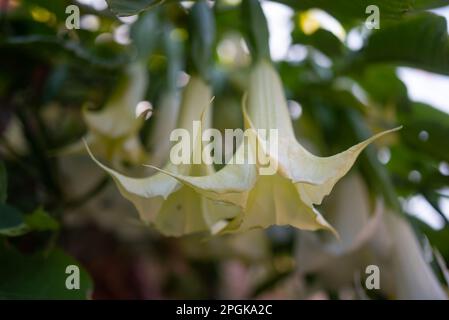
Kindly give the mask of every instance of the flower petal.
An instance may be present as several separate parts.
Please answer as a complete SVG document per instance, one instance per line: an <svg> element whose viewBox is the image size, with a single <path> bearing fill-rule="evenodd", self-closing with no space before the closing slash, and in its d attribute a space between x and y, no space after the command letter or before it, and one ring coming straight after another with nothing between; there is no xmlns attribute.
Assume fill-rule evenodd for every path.
<svg viewBox="0 0 449 320"><path fill-rule="evenodd" d="M302 147L299 143L293 144L289 144L288 151L288 158L289 160L287 172L292 181L297 184L301 192L303 201L313 204L321 204L323 198L329 194L337 182L350 170L360 153L372 142L389 133L395 132L402 127L382 132L354 146L343 152L330 157L318 157L310 153Z"/></svg>
<svg viewBox="0 0 449 320"><path fill-rule="evenodd" d="M336 234L335 230L326 221L316 209L303 202L300 197L297 188L287 179L279 175L259 176L255 186L249 194L248 201L245 209L237 219L238 223L234 222L225 232L237 232L249 230L255 228L266 228L273 225L290 225L303 230L313 230L326 229Z"/></svg>
<svg viewBox="0 0 449 320"><path fill-rule="evenodd" d="M136 119L135 114L135 109L137 105L144 97L148 84L145 65L141 62L136 62L128 67L124 78L103 109L99 111L92 111L85 108L83 111L85 120L90 130L100 135L113 139L130 135L137 132L142 125L144 119L140 118Z"/></svg>
<svg viewBox="0 0 449 320"><path fill-rule="evenodd" d="M358 144L339 154L329 157L319 157L310 153L296 140L280 78L273 66L269 62L261 60L257 63L251 72L247 103L244 98L243 110L246 127L252 129L256 132L260 129L278 129L278 147L275 154L265 149L264 137L257 136L258 148L262 148L266 155L270 157L272 161L277 161L279 172L298 186L302 201L310 205L321 204L323 198L329 194L336 183L350 170L358 156L370 143L386 134L399 130L398 128L382 132Z"/></svg>
<svg viewBox="0 0 449 320"><path fill-rule="evenodd" d="M163 200L167 199L169 195L179 188L179 183L174 179L166 175L161 173L145 178L134 178L126 176L106 166L96 159L86 143L86 149L93 160L103 169L112 176L123 196L135 205L143 221L150 223L154 221L157 213L161 207ZM182 171L187 172L188 168L169 165L166 168L167 171Z"/></svg>
<svg viewBox="0 0 449 320"><path fill-rule="evenodd" d="M395 290L396 298L405 300L424 299L448 299L448 295L444 291L439 281L425 260L423 254L422 249L413 231L408 223L401 217L394 213L389 212L385 216L385 222L390 231L393 245L392 260L392 264L396 286Z"/></svg>
<svg viewBox="0 0 449 320"><path fill-rule="evenodd" d="M206 176L192 176L184 175L150 166L164 173L193 188L198 192L212 200L225 202L236 205L240 207L245 207L248 195L248 191L254 186L256 179L256 166L246 162L243 164L236 164L237 158L244 153L246 149L243 143L238 149L236 153L228 164L218 172L210 174Z"/></svg>
<svg viewBox="0 0 449 320"><path fill-rule="evenodd" d="M190 188L184 186L170 195L163 203L155 219L155 225L158 230L165 235L170 236L179 236L208 230L208 227L201 212L202 212L202 200L200 195Z"/></svg>

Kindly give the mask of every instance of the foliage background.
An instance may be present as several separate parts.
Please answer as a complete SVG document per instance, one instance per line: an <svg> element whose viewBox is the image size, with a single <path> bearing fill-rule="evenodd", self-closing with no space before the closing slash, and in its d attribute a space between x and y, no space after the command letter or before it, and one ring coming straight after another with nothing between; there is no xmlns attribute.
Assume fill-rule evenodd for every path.
<svg viewBox="0 0 449 320"><path fill-rule="evenodd" d="M100 1L0 0L0 19L0 296L4 298L218 298L361 298L354 283L338 288L326 286L313 271L305 275L297 273L296 249L299 231L286 227L277 227L264 231L205 240L200 236L168 238L136 222L134 208L120 197L113 184L86 155L64 155L59 151L82 138L87 130L80 112L85 104L100 110L114 90L126 64L138 54L145 56L150 84L144 98L154 105L154 115L140 132L140 139L150 152L152 129L155 125L162 96L170 84L181 90L191 66L186 54L191 45L188 22L189 4L170 1L158 7L155 0L109 0L112 11ZM290 103L295 129L306 145L322 156L337 153L384 128L403 125L401 132L364 152L352 172L360 175L367 186L370 200L383 199L384 204L409 220L424 248L434 248L449 262L449 212L444 212L442 205L448 197L449 115L427 104L410 99L412 95L398 76L397 67L404 66L449 76L449 41L445 19L427 10L449 5L446 0L344 0L277 1L293 9L290 54L276 62ZM214 126L220 129L241 127L240 102L246 70L252 60L242 43L246 25L237 0L214 2L213 9L216 21L214 64L212 80L215 95ZM409 199L418 196L443 221L437 228L409 213L416 211ZM64 290L67 264L82 264L82 291ZM345 32L341 37L325 28L308 9L322 9L339 22ZM369 32L363 27L368 4L378 4L381 14L381 29ZM73 3L81 7L82 30L67 30L65 8ZM357 50L349 48L346 35L351 31L358 33L364 42ZM175 31L180 47L167 46L166 40ZM443 284L443 274L435 260L430 259L432 266ZM369 293L371 298L395 298L381 293ZM118 18L116 14L132 15L139 12L138 18ZM139 11L153 4L151 10Z"/></svg>

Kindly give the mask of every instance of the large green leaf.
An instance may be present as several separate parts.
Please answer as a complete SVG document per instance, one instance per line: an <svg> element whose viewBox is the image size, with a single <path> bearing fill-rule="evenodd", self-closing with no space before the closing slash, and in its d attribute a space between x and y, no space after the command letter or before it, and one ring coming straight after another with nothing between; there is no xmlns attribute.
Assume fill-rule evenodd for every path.
<svg viewBox="0 0 449 320"><path fill-rule="evenodd" d="M375 65L364 68L362 73L353 75L353 77L369 95L371 99L383 107L387 107L393 104L397 106L408 103L407 89L403 82L398 78L395 66L383 65Z"/></svg>
<svg viewBox="0 0 449 320"><path fill-rule="evenodd" d="M381 18L393 20L399 18L412 11L440 7L449 4L449 0L361 0L357 1L351 0L283 0L275 0L278 2L288 5L297 10L305 10L313 8L319 8L328 12L338 19L343 21L356 20L364 20L368 15L364 12L369 5L377 5L381 13ZM133 15L150 8L168 1L175 1L173 0L107 0L108 5L113 12L121 16Z"/></svg>
<svg viewBox="0 0 449 320"><path fill-rule="evenodd" d="M304 45L309 45L319 50L325 54L329 57L337 57L341 55L344 51L344 47L342 42L332 33L326 30L320 28L315 32L313 34L307 35L299 28L292 33L293 43L298 43Z"/></svg>
<svg viewBox="0 0 449 320"><path fill-rule="evenodd" d="M48 254L39 253L32 255L24 255L13 249L0 248L0 299L87 299L92 289L92 283L90 278L86 271L80 267L76 260L59 250L55 250ZM66 288L66 278L71 275L66 273L66 268L71 265L79 267L79 280L80 288L70 290Z"/></svg>
<svg viewBox="0 0 449 320"><path fill-rule="evenodd" d="M447 32L447 24L445 18L429 13L407 17L402 22L382 28L378 31L373 33L368 39L358 58L365 64L374 63L391 63L410 66L438 73L449 74L449 38Z"/></svg>
<svg viewBox="0 0 449 320"><path fill-rule="evenodd" d="M391 176L394 178L396 189L399 195L405 197L416 194L417 190L422 193L429 193L433 190L445 187L447 184L447 177L441 175L438 169L438 161L431 155L421 151L420 149L411 147L404 142L390 148L391 158L387 165L388 170ZM413 170L417 170L421 174L421 178L418 180L410 180L409 175Z"/></svg>
<svg viewBox="0 0 449 320"><path fill-rule="evenodd" d="M204 79L208 79L210 66L212 58L213 47L215 39L215 19L212 11L206 2L200 1L193 6L191 10L189 22L189 31L191 35L190 43L191 43L190 56L195 72L199 72Z"/></svg>
<svg viewBox="0 0 449 320"><path fill-rule="evenodd" d="M418 150L428 156L432 156L435 160L449 162L449 151L447 139L449 136L449 115L430 106L420 103L416 103L411 105L409 109L399 114L399 121L404 125L404 129L401 133L404 143L412 149ZM427 139L419 139L419 135L421 131L425 131L429 134Z"/></svg>
<svg viewBox="0 0 449 320"><path fill-rule="evenodd" d="M158 25L161 23L158 20L157 12L152 11L144 13L140 17L131 27L131 37L133 42L136 47L139 58L144 58L148 57L155 48L157 44L157 41L160 35L164 31Z"/></svg>
<svg viewBox="0 0 449 320"><path fill-rule="evenodd" d="M244 19L244 26L246 30L247 41L252 53L255 58L270 58L268 41L269 33L267 22L265 16L258 0L248 0L243 2L241 8Z"/></svg>
<svg viewBox="0 0 449 320"><path fill-rule="evenodd" d="M166 2L166 0L107 0L108 5L111 10L112 11L119 16L128 16L137 14L142 11Z"/></svg>
<svg viewBox="0 0 449 320"><path fill-rule="evenodd" d="M375 5L379 7L380 15L381 20L385 20L394 21L405 16L407 14L419 10L427 9L444 6L449 4L449 0L362 0L355 1L353 0L283 0L277 0L277 1L288 5L297 10L306 10L314 8L318 8L328 12L343 23L358 20L365 20L369 15L365 13L368 6Z"/></svg>

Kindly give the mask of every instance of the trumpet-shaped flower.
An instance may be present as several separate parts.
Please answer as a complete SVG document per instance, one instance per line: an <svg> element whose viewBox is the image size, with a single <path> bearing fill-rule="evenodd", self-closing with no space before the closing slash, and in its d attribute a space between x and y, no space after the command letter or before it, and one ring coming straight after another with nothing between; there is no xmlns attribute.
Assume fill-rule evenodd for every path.
<svg viewBox="0 0 449 320"><path fill-rule="evenodd" d="M321 203L324 197L329 194L337 181L347 173L362 150L373 141L389 131L377 135L341 153L331 157L318 157L311 154L296 141L280 79L272 65L262 60L255 65L251 73L246 107L244 108L245 126L251 134L238 148L233 158L222 170L215 172L212 166L204 164L185 164L175 165L170 162L156 175L142 179L130 178L99 164L113 176L122 194L136 206L143 220L154 223L159 230L168 235L181 235L194 232L210 230L214 233L243 231L255 228L265 228L272 225L291 225L299 229L310 230L326 229L336 233L332 227L313 206ZM209 103L211 96L210 88L198 78L192 77L184 93L178 127L188 130L194 138L192 156L202 148L201 139L202 128L209 126L209 121L203 112ZM266 136L259 135L260 129L267 131L276 130L278 148L267 147ZM276 170L269 174L260 174L263 170L261 163L264 158L275 164ZM198 132L193 132L192 123L201 119L203 124ZM242 164L234 160L242 157L246 160Z"/></svg>
<svg viewBox="0 0 449 320"><path fill-rule="evenodd" d="M447 299L448 296L429 264L425 260L424 253L415 234L406 219L377 203L375 213L370 215L370 196L366 185L359 176L353 175L344 180L337 188L327 208L327 215L342 237L341 241L328 237L318 237L316 233L299 232L297 251L298 270L301 274L314 273L320 276L325 286L333 290L353 285L355 274L364 273L367 265L375 265L380 267L380 290L387 296L398 299Z"/></svg>
<svg viewBox="0 0 449 320"><path fill-rule="evenodd" d="M212 193L218 192L224 195L224 200L229 203L237 202L232 192L236 192L239 196L250 187L247 182L254 181L252 177L239 176L238 167L229 167L215 174L212 166L203 164L182 164L176 165L169 161L164 168L164 172L174 175L187 176L194 180L208 174L212 174L211 178L206 181L211 185L209 197L203 196L188 184L182 184L172 177L161 172L146 178L134 178L126 176L107 167L94 158L97 163L113 177L122 195L133 203L137 209L142 220L155 225L157 229L166 235L177 236L196 232L213 231L217 228L221 228L224 221L234 218L239 211L239 207L214 201ZM211 101L211 88L199 78L194 76L190 80L183 93L178 124L178 128L188 130L193 137L193 149L201 148L200 138L203 126L208 126L210 118L203 112ZM199 132L193 132L192 125L193 121L202 121L203 125L199 128ZM208 189L203 184L204 190Z"/></svg>
<svg viewBox="0 0 449 320"><path fill-rule="evenodd" d="M140 163L146 160L146 155L138 137L138 132L142 127L144 118L135 116L135 109L138 103L143 100L148 85L147 76L145 71L146 67L143 62L136 62L128 66L116 89L101 111L93 111L86 108L83 109L83 116L89 130L84 138L87 143L99 153L103 155L117 166L119 166L122 159L132 163ZM68 154L84 150L84 145L81 143L76 143L66 148L61 152Z"/></svg>
<svg viewBox="0 0 449 320"><path fill-rule="evenodd" d="M392 246L391 255L391 264L393 279L395 279L395 284L392 290L395 298L409 300L424 299L447 300L449 297L443 288L431 267L426 261L424 257L424 253L411 227L407 221L396 214L391 212L385 214L385 224L391 239Z"/></svg>
<svg viewBox="0 0 449 320"><path fill-rule="evenodd" d="M300 229L310 230L325 229L336 232L313 206L320 204L325 196L329 194L336 182L348 172L363 149L373 141L391 131L386 131L358 144L343 152L330 157L319 157L310 153L296 141L280 79L274 68L269 62L261 60L253 67L250 78L247 100L247 105L244 109L245 126L253 132L255 139L249 139L249 157L258 158L255 165L241 166L236 170L243 177L253 177L253 174L244 173L243 169L256 173L256 167L260 170L260 150L262 150L262 158L266 157L272 162L276 163L277 170L271 175L259 175L247 184L252 187L240 196L228 197L223 193L224 189L219 187L226 175L219 172L215 174L201 177L190 177L178 174L169 173L180 181L195 188L199 192L212 199L229 202L242 207L240 214L229 223L223 232L243 231L259 227L263 228L273 225L291 225ZM266 138L257 134L259 129L269 130L274 129L278 131L278 148L267 147ZM236 164L228 164L222 171L228 171ZM236 193L240 190L230 188L227 192ZM242 152L246 148L242 145L237 152Z"/></svg>

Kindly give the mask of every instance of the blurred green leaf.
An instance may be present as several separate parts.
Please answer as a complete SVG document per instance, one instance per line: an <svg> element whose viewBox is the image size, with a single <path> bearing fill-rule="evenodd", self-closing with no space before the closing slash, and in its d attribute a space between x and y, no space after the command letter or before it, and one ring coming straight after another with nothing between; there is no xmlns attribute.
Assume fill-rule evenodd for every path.
<svg viewBox="0 0 449 320"><path fill-rule="evenodd" d="M398 114L398 121L404 125L404 130L400 133L403 140L410 148L418 150L428 156L432 156L436 160L449 162L449 153L448 142L447 140L449 136L449 115L428 105L420 103L415 103L410 106L410 108ZM427 132L427 139L420 139L419 136L422 131Z"/></svg>
<svg viewBox="0 0 449 320"><path fill-rule="evenodd" d="M115 68L123 65L130 59L125 53L117 52L116 46L85 46L76 41L62 39L55 36L34 34L36 35L18 36L11 37L0 41L0 48L17 48L23 50L29 49L37 52L39 47L45 52L50 52L54 55L60 50L70 54L80 59L101 67L108 68Z"/></svg>
<svg viewBox="0 0 449 320"><path fill-rule="evenodd" d="M362 87L376 103L380 103L382 107L395 106L404 104L408 102L407 89L403 82L398 77L396 73L396 68L388 65L376 65L374 66L370 66L364 69L362 73L357 75L353 76Z"/></svg>
<svg viewBox="0 0 449 320"><path fill-rule="evenodd" d="M7 196L7 172L3 162L1 160L0 163L0 204L5 203Z"/></svg>
<svg viewBox="0 0 449 320"><path fill-rule="evenodd" d="M168 0L106 0L111 11L120 16L128 16L137 14L143 11L166 2Z"/></svg>
<svg viewBox="0 0 449 320"><path fill-rule="evenodd" d="M39 208L31 214L25 216L25 221L29 229L35 231L54 231L59 229L59 223L46 212L41 208Z"/></svg>
<svg viewBox="0 0 449 320"><path fill-rule="evenodd" d="M242 18L244 22L245 31L249 46L254 57L254 58L259 59L261 58L270 59L269 42L269 32L267 22L261 6L258 0L246 0L248 1L243 1L241 6L242 10Z"/></svg>
<svg viewBox="0 0 449 320"><path fill-rule="evenodd" d="M297 10L306 10L316 8L322 9L344 23L350 23L354 21L366 20L369 15L365 13L367 7L371 5L375 5L379 7L381 20L391 21L395 21L415 11L439 7L449 4L448 0L369 0L361 0L357 1L351 0L300 0L275 0L278 2L288 5Z"/></svg>
<svg viewBox="0 0 449 320"><path fill-rule="evenodd" d="M8 205L4 204L0 204L0 235L13 236L17 235L22 234L25 227L25 223L22 215L20 211Z"/></svg>
<svg viewBox="0 0 449 320"><path fill-rule="evenodd" d="M140 19L139 19L132 25L131 30L131 37L133 42L137 49L139 58L147 58L150 54L155 48L157 44L157 39L163 31L158 26L159 23L157 15L154 11L151 11L141 15Z"/></svg>
<svg viewBox="0 0 449 320"><path fill-rule="evenodd" d="M215 19L212 11L207 2L200 0L192 7L189 22L189 30L191 37L190 44L191 42L190 57L194 71L199 73L203 79L208 79L212 60L213 47L215 39Z"/></svg>
<svg viewBox="0 0 449 320"><path fill-rule="evenodd" d="M410 214L409 213L408 218L419 230L424 233L429 240L433 247L437 248L439 252L443 255L446 260L449 260L449 227L445 227L439 230L434 229L419 219Z"/></svg>
<svg viewBox="0 0 449 320"><path fill-rule="evenodd" d="M47 0L24 0L20 1L22 2L24 6L29 8L30 9L38 7L40 8L44 8L49 11L56 15L59 19L64 19L68 16L65 12L67 6L71 5L74 1L66 0L51 1Z"/></svg>
<svg viewBox="0 0 449 320"><path fill-rule="evenodd" d="M294 45L296 43L305 45L309 45L314 47L329 57L334 58L342 55L344 51L344 47L342 42L332 33L326 30L320 28L315 32L310 35L306 35L302 30L298 28L293 32L292 36Z"/></svg>
<svg viewBox="0 0 449 320"><path fill-rule="evenodd" d="M401 207L395 188L388 171L380 162L379 160L374 146L369 146L361 156L361 166L363 174L367 177L367 181L370 185L372 189L378 193L383 195L384 199L389 207L393 208L395 212L400 213L402 212ZM367 126L366 123L358 112L352 110L346 115L348 123L357 139L360 140L366 139L367 136L371 135L370 130Z"/></svg>
<svg viewBox="0 0 449 320"><path fill-rule="evenodd" d="M447 185L447 178L440 174L438 167L438 162L432 156L422 152L418 149L408 146L402 142L402 143L391 147L390 150L391 154L391 158L387 165L389 173L394 179L396 189L399 195L406 197L415 195L416 193L429 192L433 190L441 188ZM410 180L409 176L412 171L418 171L421 177L418 181Z"/></svg>
<svg viewBox="0 0 449 320"><path fill-rule="evenodd" d="M59 229L59 223L40 207L32 213L24 216L18 209L5 204L0 204L0 235L11 236L11 237L23 235L31 231L55 231Z"/></svg>
<svg viewBox="0 0 449 320"><path fill-rule="evenodd" d="M449 38L447 32L447 24L445 18L433 14L428 13L409 17L399 23L387 27L383 27L378 31L374 32L367 40L366 44L359 54L357 61L365 64L376 63L391 63L415 67L433 72L445 74L449 74Z"/></svg>
<svg viewBox="0 0 449 320"><path fill-rule="evenodd" d="M33 255L24 255L11 248L0 248L0 277L2 280L0 283L0 299L84 299L88 298L93 286L90 278L86 271L78 265L77 261L60 250L54 250L50 254L46 255L41 252ZM66 268L71 265L79 266L80 272L80 289L76 289L70 290L66 288L66 279L71 274L66 274Z"/></svg>

